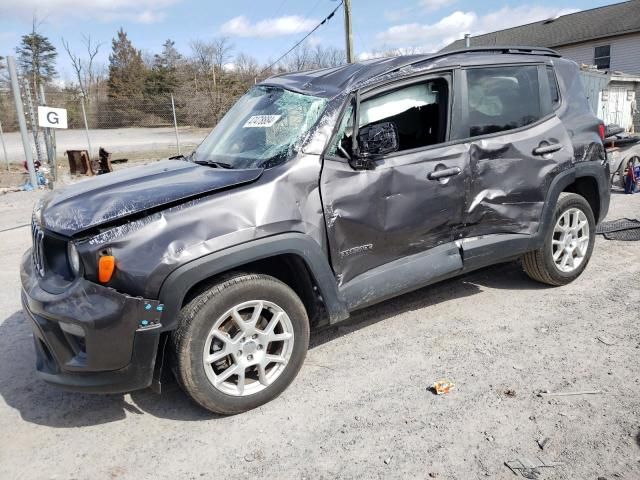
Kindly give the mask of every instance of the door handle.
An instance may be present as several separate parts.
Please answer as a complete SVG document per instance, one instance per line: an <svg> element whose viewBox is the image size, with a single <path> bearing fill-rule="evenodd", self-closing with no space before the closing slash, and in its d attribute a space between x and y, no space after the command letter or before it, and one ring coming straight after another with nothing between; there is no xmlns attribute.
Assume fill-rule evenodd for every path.
<svg viewBox="0 0 640 480"><path fill-rule="evenodd" d="M450 168L437 170L433 170L435 171L429 173L427 177L430 180L437 180L457 175L461 173L461 168L457 167Z"/></svg>
<svg viewBox="0 0 640 480"><path fill-rule="evenodd" d="M534 149L532 153L535 155L540 156L556 152L562 149L562 144L550 144L548 145L540 146Z"/></svg>

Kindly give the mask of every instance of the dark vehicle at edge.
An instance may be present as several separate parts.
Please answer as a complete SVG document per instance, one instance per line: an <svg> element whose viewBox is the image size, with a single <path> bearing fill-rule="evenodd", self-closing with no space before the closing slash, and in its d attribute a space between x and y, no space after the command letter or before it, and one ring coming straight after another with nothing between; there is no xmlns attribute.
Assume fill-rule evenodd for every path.
<svg viewBox="0 0 640 480"><path fill-rule="evenodd" d="M496 263L521 258L527 275L549 285L566 285L582 273L593 251L596 224L604 218L609 206L609 171L602 143L603 128L587 104L576 64L545 48L497 47L373 60L334 68L272 77L248 91L192 155L119 171L51 193L35 206L32 223L33 247L24 254L21 269L23 307L33 326L38 376L67 389L91 392L125 392L159 385L171 371L184 389L201 407L229 415L254 408L276 397L291 383L304 362L311 329L345 320L351 312L432 283Z"/></svg>

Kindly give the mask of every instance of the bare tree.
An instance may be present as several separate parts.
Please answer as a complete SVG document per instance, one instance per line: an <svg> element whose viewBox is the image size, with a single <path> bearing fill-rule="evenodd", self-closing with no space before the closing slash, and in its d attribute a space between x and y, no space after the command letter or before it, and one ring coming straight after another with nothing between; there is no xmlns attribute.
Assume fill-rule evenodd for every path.
<svg viewBox="0 0 640 480"><path fill-rule="evenodd" d="M287 55L283 61L284 68L288 71L299 71L308 70L313 68L313 63L312 58L313 54L308 44L304 43Z"/></svg>
<svg viewBox="0 0 640 480"><path fill-rule="evenodd" d="M346 63L346 55L343 49L332 47L324 47L321 45L317 45L312 52L312 62L314 68L327 68L336 67L345 63Z"/></svg>
<svg viewBox="0 0 640 480"><path fill-rule="evenodd" d="M260 72L260 66L255 58L245 54L241 53L235 57L234 61L235 65L235 71L242 81L246 83L253 83L257 78Z"/></svg>
<svg viewBox="0 0 640 480"><path fill-rule="evenodd" d="M94 43L90 35L83 34L83 43L86 49L87 55L87 59L83 60L80 55L75 54L71 49L68 42L62 37L62 44L64 49L67 53L74 69L80 90L83 96L89 100L101 74L95 65L95 59L99 52L99 50L103 43Z"/></svg>
<svg viewBox="0 0 640 480"><path fill-rule="evenodd" d="M231 53L233 50L233 46L230 42L229 37L221 37L213 40L210 44L213 48L213 53L214 63L217 68L222 71L224 65L231 60Z"/></svg>

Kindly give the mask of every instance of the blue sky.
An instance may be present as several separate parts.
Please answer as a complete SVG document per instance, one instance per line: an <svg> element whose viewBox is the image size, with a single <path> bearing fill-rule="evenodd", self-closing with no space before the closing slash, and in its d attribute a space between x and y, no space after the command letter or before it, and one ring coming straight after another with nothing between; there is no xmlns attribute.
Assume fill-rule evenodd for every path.
<svg viewBox="0 0 640 480"><path fill-rule="evenodd" d="M104 43L98 60L107 64L111 40L120 26L124 27L137 48L153 53L159 51L164 40L172 38L181 52L188 54L190 40L208 40L221 36L229 36L236 54L242 52L255 57L261 62L277 58L339 4L332 0L39 0L0 0L0 55L11 54L23 33L29 32L34 11L42 22L40 31L50 38L59 51L59 70L62 77L71 78L71 68L60 43L62 36L80 53L83 32ZM419 48L425 51L434 51L467 32L474 34L496 30L543 19L560 14L597 7L615 2L599 0L533 0L529 1L497 0L472 1L456 0L352 0L353 7L355 51L362 59L374 52L394 48ZM309 42L343 47L343 15L340 9L333 19L319 29Z"/></svg>

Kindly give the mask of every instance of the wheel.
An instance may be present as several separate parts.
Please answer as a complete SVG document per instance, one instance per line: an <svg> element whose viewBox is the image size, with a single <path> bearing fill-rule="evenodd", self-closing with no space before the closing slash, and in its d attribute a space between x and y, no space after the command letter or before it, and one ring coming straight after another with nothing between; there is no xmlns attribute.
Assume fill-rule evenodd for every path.
<svg viewBox="0 0 640 480"><path fill-rule="evenodd" d="M547 233L547 237L542 248L525 254L522 261L526 273L534 280L551 285L558 286L567 284L577 278L587 266L593 250L595 239L595 221L593 213L589 204L583 197L572 193L563 193L559 198L553 218L553 228Z"/></svg>
<svg viewBox="0 0 640 480"><path fill-rule="evenodd" d="M255 408L277 397L293 380L303 364L309 341L309 322L304 305L292 289L273 277L253 274L242 274L221 281L194 298L181 310L179 327L172 336L175 374L183 389L201 406L213 412L223 414L236 414Z"/></svg>
<svg viewBox="0 0 640 480"><path fill-rule="evenodd" d="M634 168L640 165L640 157L635 156L628 159L630 160L623 161L619 167L618 171L619 179L619 186L624 189L625 187L625 174L629 161L631 161Z"/></svg>

